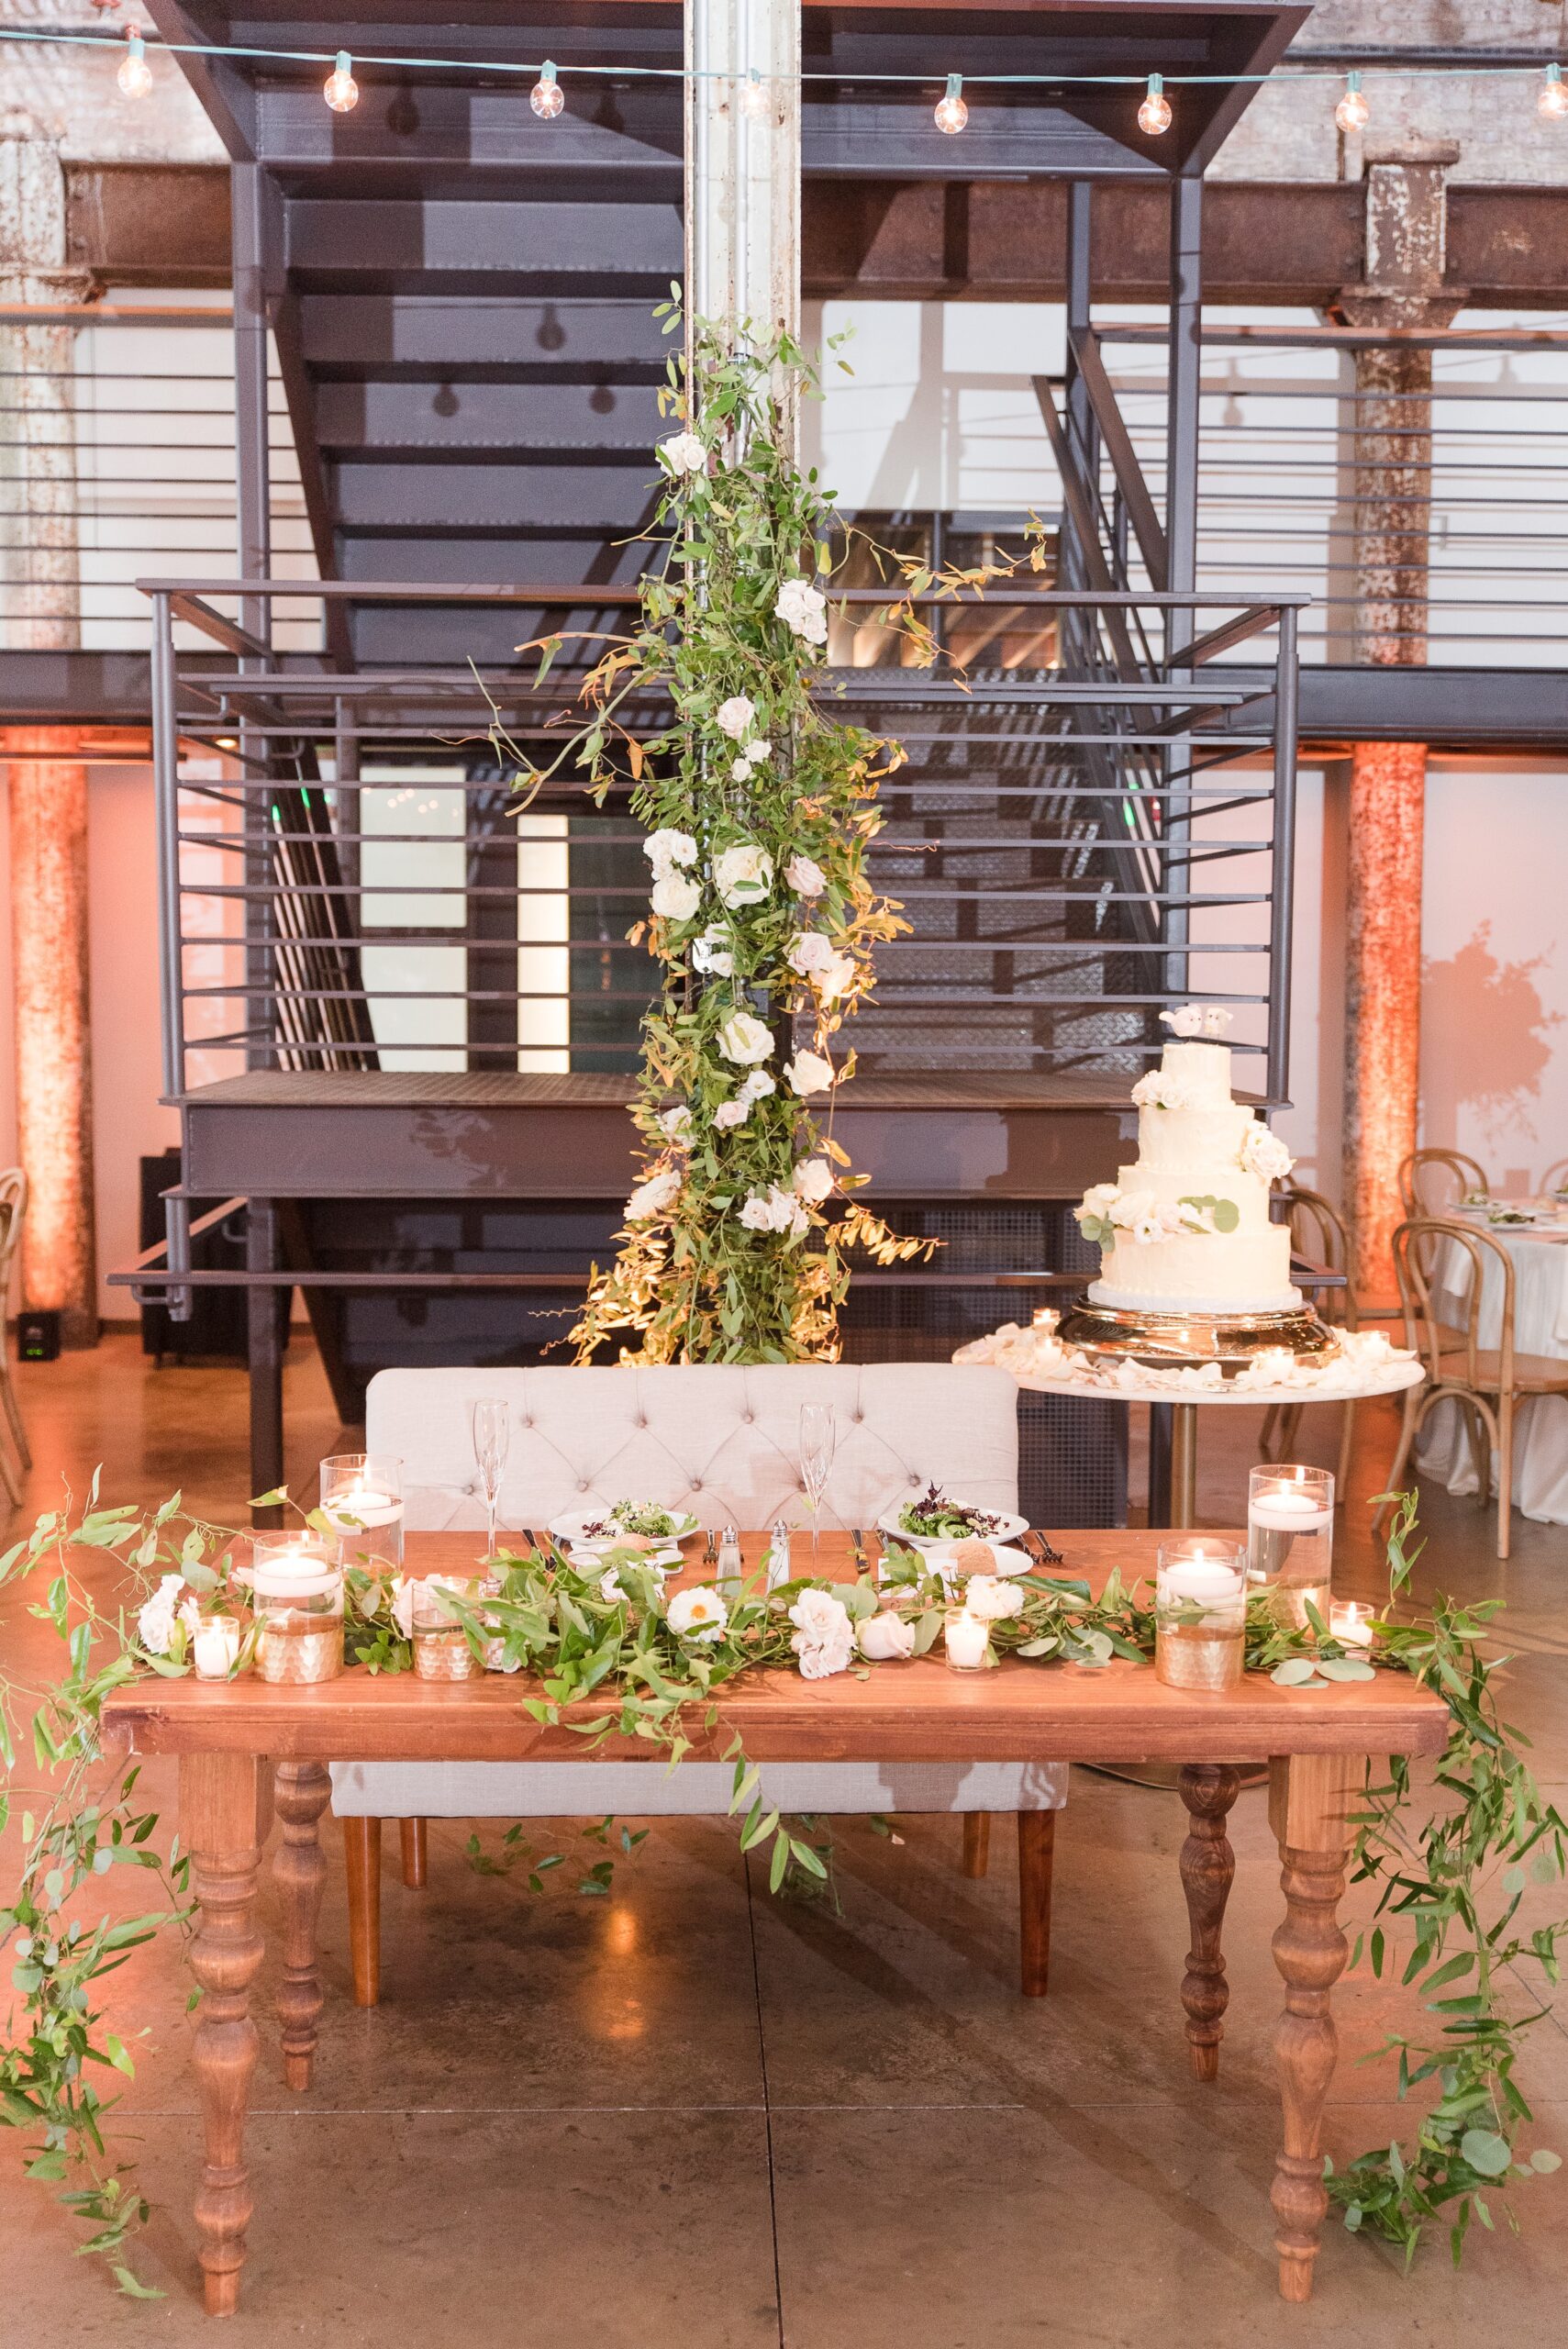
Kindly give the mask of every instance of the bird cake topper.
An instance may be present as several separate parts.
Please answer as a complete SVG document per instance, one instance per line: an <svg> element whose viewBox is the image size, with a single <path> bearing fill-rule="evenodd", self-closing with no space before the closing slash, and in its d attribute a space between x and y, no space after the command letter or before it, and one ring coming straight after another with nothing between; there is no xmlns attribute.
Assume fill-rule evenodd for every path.
<svg viewBox="0 0 1568 2349"><path fill-rule="evenodd" d="M1160 1013L1161 1021L1169 1027L1174 1036L1182 1038L1222 1038L1231 1023L1232 1014L1223 1007L1191 1004Z"/></svg>

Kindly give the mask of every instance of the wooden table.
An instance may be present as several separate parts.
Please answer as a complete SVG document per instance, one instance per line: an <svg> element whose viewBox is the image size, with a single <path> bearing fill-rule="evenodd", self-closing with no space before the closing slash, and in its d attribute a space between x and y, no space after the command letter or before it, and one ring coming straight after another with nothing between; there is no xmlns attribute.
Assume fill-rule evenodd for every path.
<svg viewBox="0 0 1568 2349"><path fill-rule="evenodd" d="M1281 2295L1307 2300L1327 2206L1319 2134L1337 2046L1329 1998L1349 1954L1337 1920L1351 1831L1347 1824L1369 1755L1435 1753L1446 1742L1446 1708L1396 1673L1365 1683L1287 1690L1258 1676L1222 1695L1173 1689L1128 1661L1094 1671L1012 1661L982 1675L959 1675L930 1657L813 1683L786 1669L756 1674L717 1698L717 1729L693 1752L718 1757L738 1730L751 1760L1176 1762L1191 1827L1180 1858L1193 1937L1182 1994L1195 2072L1214 2078L1228 1995L1220 1932L1235 1862L1225 1829L1241 1764L1271 1765L1270 1820L1280 1847L1285 1916L1273 1941L1285 1999L1275 2043L1283 2105L1283 2140L1273 2188ZM540 1726L520 1707L528 1682L498 1675L451 1686L354 1671L324 1687L271 1687L250 1676L225 1687L150 1677L112 1693L103 1708L106 1735L120 1751L180 1756L180 1836L191 1854L197 1918L190 1961L203 1994L194 2053L202 2104L205 2158L195 2208L208 2312L235 2310L251 2204L242 2132L260 2044L249 2001L263 1950L254 1914L258 1871L274 1800L283 1833L273 1869L284 1900L284 1973L278 2003L286 2076L292 2087L308 2088L323 1998L317 1965L316 1921L327 1869L317 1830L330 1796L329 1759L584 1759L584 1743L564 1726ZM1158 1532L1060 1533L1062 1571L1099 1583L1114 1565L1151 1574ZM475 1558L474 1535L409 1536L409 1567L417 1572L466 1569ZM848 1540L824 1536L822 1572L852 1575ZM617 1741L602 1753L662 1768L662 1753L639 1741ZM744 1536L747 1560L760 1556L766 1536Z"/></svg>

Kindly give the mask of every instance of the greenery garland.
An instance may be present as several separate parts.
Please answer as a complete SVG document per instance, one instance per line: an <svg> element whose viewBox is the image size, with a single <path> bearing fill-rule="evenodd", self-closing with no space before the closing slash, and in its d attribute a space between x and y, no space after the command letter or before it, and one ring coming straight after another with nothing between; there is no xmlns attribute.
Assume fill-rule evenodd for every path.
<svg viewBox="0 0 1568 2349"><path fill-rule="evenodd" d="M148 2211L128 2170L105 2152L103 2087L135 2065L99 2000L104 1983L137 1944L190 1923L185 1860L138 1793L138 1770L106 1765L97 1728L105 1698L141 1672L183 1675L199 1614L234 1605L233 1564L242 1536L182 1514L179 1495L150 1514L97 1508L95 1486L86 1513L50 1512L0 1559L0 1591L20 1596L63 1644L61 1676L36 1688L0 1677L0 1831L10 1819L21 1734L48 1785L25 1798L17 1887L0 1914L18 2002L0 2036L0 2120L28 2134L28 2174L56 2185L127 2292L144 2292L127 2261L127 2241ZM1412 1937L1404 1975L1434 2021L1430 2042L1389 2036L1401 2097L1432 2080L1439 2091L1412 2144L1372 2151L1328 2181L1348 2225L1414 2250L1427 2224L1446 2218L1456 2260L1472 2220L1493 2226L1493 2204L1514 2185L1559 2165L1550 2150L1518 2151L1530 2110L1513 2076L1522 2033L1546 2014L1564 1920L1523 1930L1517 1916L1529 1879L1561 1881L1568 1858L1568 1825L1540 1793L1492 1694L1502 1658L1480 1653L1499 1601L1467 1609L1440 1597L1426 1620L1405 1620L1415 1503L1405 1497L1390 1533L1390 1612L1374 1625L1373 1660L1334 1640L1315 1612L1305 1630L1281 1629L1262 1598L1249 1605L1246 1664L1287 1685L1401 1669L1443 1697L1451 1731L1435 1778L1447 1804L1412 1831L1407 1765L1370 1785L1351 1854L1354 1876L1378 1887L1377 1914ZM935 1645L946 1596L920 1553L891 1550L879 1585L751 1579L739 1591L664 1589L635 1552L614 1553L590 1575L553 1553L501 1560L496 1589L447 1592L448 1611L485 1661L533 1675L522 1705L537 1720L567 1723L590 1744L624 1735L657 1742L673 1764L716 1724L719 1692L752 1670L796 1665L806 1676L886 1669ZM1138 1586L1113 1573L1096 1599L1082 1579L1037 1572L1017 1581L971 1581L968 1603L991 1620L989 1656L1096 1669L1115 1657L1149 1664L1155 1620ZM396 1577L367 1563L348 1573L347 1660L372 1672L412 1667ZM757 1769L736 1742L731 1801L744 1851L764 1850L775 1890L792 1868L822 1878L823 1850L762 1802ZM92 1912L104 1875L127 1865L154 1876L161 1905L118 1922ZM131 1595L111 1612L99 1606L81 1569L83 1552L128 1573ZM497 1862L472 1853L482 1872L525 1864L535 1890L560 1857L539 1858L513 1834ZM1381 1921L1365 1950L1380 1976L1392 1961ZM598 1861L580 1888L606 1890L609 1864ZM609 1820L584 1831L604 1843Z"/></svg>

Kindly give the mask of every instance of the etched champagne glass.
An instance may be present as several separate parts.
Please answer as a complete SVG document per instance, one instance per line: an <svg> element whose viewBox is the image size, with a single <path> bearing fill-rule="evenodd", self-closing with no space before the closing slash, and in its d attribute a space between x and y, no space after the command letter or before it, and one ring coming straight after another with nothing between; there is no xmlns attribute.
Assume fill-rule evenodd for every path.
<svg viewBox="0 0 1568 2349"><path fill-rule="evenodd" d="M814 1575L818 1568L819 1509L836 1449L836 1422L832 1406L807 1403L801 1407L799 1417L799 1468L811 1508Z"/></svg>
<svg viewBox="0 0 1568 2349"><path fill-rule="evenodd" d="M506 1399L480 1398L473 1404L472 1423L473 1453L486 1508L487 1528L486 1559L495 1557L499 1493L509 1444L509 1409Z"/></svg>

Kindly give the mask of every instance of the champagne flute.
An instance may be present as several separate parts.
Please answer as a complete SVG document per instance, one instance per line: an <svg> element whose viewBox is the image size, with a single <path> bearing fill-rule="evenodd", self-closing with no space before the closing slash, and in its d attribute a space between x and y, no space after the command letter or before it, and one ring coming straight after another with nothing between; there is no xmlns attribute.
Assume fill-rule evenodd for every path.
<svg viewBox="0 0 1568 2349"><path fill-rule="evenodd" d="M799 1417L799 1467L811 1507L814 1575L818 1568L819 1508L836 1449L836 1428L834 1409L828 1405L806 1404L801 1407Z"/></svg>
<svg viewBox="0 0 1568 2349"><path fill-rule="evenodd" d="M487 1559L495 1557L499 1492L509 1445L509 1406L504 1398L481 1398L473 1403L472 1424L473 1453L485 1503L487 1520Z"/></svg>

